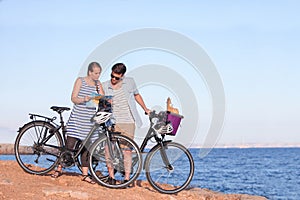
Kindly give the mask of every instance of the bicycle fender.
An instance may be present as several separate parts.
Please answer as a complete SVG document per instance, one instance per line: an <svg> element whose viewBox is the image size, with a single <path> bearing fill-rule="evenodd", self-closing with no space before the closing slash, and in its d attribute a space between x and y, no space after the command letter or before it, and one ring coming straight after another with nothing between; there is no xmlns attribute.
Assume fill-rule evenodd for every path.
<svg viewBox="0 0 300 200"><path fill-rule="evenodd" d="M25 124L21 127L20 126L17 132L19 132L27 126L28 126L33 123L36 122L35 120L34 122L32 121L30 122L29 122Z"/></svg>
<svg viewBox="0 0 300 200"><path fill-rule="evenodd" d="M19 132L23 129L31 124L42 122L40 123L47 123L51 125L51 127L52 125L54 129L56 127L52 124L48 122L46 122L42 120L37 120L35 121L31 121L25 124L21 127L20 126L17 132Z"/></svg>

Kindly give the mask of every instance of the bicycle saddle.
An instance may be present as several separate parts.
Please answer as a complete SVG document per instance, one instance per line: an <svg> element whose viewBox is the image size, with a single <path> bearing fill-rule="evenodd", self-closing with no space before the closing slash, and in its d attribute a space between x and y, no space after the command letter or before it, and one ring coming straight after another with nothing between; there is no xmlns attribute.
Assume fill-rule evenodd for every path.
<svg viewBox="0 0 300 200"><path fill-rule="evenodd" d="M65 107L53 106L50 108L54 111L59 112L57 113L62 113L63 111L67 111L71 109L67 107Z"/></svg>

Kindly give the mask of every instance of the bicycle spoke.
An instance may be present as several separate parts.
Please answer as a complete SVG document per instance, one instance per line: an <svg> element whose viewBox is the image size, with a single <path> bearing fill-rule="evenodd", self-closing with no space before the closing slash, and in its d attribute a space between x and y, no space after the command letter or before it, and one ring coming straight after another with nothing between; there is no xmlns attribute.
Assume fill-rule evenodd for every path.
<svg viewBox="0 0 300 200"><path fill-rule="evenodd" d="M179 144L172 142L165 144L164 149L163 150L161 146L157 146L149 152L149 156L147 158L145 166L146 172L146 176L150 184L157 190L162 193L172 194L180 191L187 187L191 180L193 176L194 170L194 164L191 155L186 148ZM171 164L166 164L169 162Z"/></svg>
<svg viewBox="0 0 300 200"><path fill-rule="evenodd" d="M91 173L94 177L97 182L107 187L114 188L121 188L126 186L132 183L138 176L141 170L142 164L142 158L138 148L134 141L124 136L120 135L113 135L109 143L105 137L99 139L92 145L89 160ZM115 182L113 183L110 181L109 176L113 176ZM125 183L125 176L129 176L129 181ZM97 166L93 163L96 161L97 162Z"/></svg>
<svg viewBox="0 0 300 200"><path fill-rule="evenodd" d="M59 150L63 144L60 136L58 133L54 134L49 138L50 133L49 132L53 127L51 124L40 121L35 121L37 122L32 122L24 126L20 131L17 137L15 145L15 152L16 158L19 164L26 172L34 174L44 174L50 172L54 168L58 161L57 159L59 154ZM47 140L43 141L44 138L47 138ZM47 142L45 143L39 143L41 142ZM42 129L43 133L40 132Z"/></svg>

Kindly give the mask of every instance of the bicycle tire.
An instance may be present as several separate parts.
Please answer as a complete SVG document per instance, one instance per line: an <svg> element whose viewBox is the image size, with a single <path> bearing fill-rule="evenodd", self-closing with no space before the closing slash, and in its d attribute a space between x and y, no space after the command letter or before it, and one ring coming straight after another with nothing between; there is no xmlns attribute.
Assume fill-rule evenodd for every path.
<svg viewBox="0 0 300 200"><path fill-rule="evenodd" d="M107 139L105 135L94 142L90 149L89 162L89 169L92 175L98 183L106 187L111 188L125 188L131 184L133 184L135 180L139 175L141 171L142 167L142 157L138 145L131 139L123 135L117 134L111 134L110 139L111 144L112 142L113 150L112 154L114 158L111 161L108 157L109 154L107 146ZM126 157L124 160L124 152L127 152L128 157L126 159L131 161L130 172L130 179L126 182L124 182L125 168L124 164ZM108 162L111 167L112 167L116 182L117 183L111 183L108 181L109 173L107 166ZM138 160L133 166L132 164L132 160ZM127 164L127 171L129 167Z"/></svg>
<svg viewBox="0 0 300 200"><path fill-rule="evenodd" d="M149 153L146 158L145 163L146 177L152 187L161 193L168 194L174 194L179 192L186 188L189 184L193 177L194 171L194 162L191 153L183 145L173 142L169 141L163 143L166 154L172 169L168 168L162 159L161 150L162 149L161 145L157 145L151 149Z"/></svg>
<svg viewBox="0 0 300 200"><path fill-rule="evenodd" d="M31 174L42 175L47 173L54 169L54 168L58 163L59 159L58 158L60 154L60 149L63 145L63 141L61 136L59 132L55 132L47 141L42 141L46 138L52 133L48 131L56 129L53 125L47 122L43 121L33 121L26 124L20 129L15 141L14 150L16 159L21 168L26 172Z"/></svg>

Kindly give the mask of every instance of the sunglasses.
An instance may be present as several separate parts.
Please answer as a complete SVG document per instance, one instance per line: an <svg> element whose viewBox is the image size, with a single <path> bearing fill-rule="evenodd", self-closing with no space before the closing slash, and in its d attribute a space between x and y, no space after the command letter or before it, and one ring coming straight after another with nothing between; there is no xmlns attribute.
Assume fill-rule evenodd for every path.
<svg viewBox="0 0 300 200"><path fill-rule="evenodd" d="M112 80L114 77L115 80L119 80L123 78L121 77L117 77L112 74L111 75Z"/></svg>

